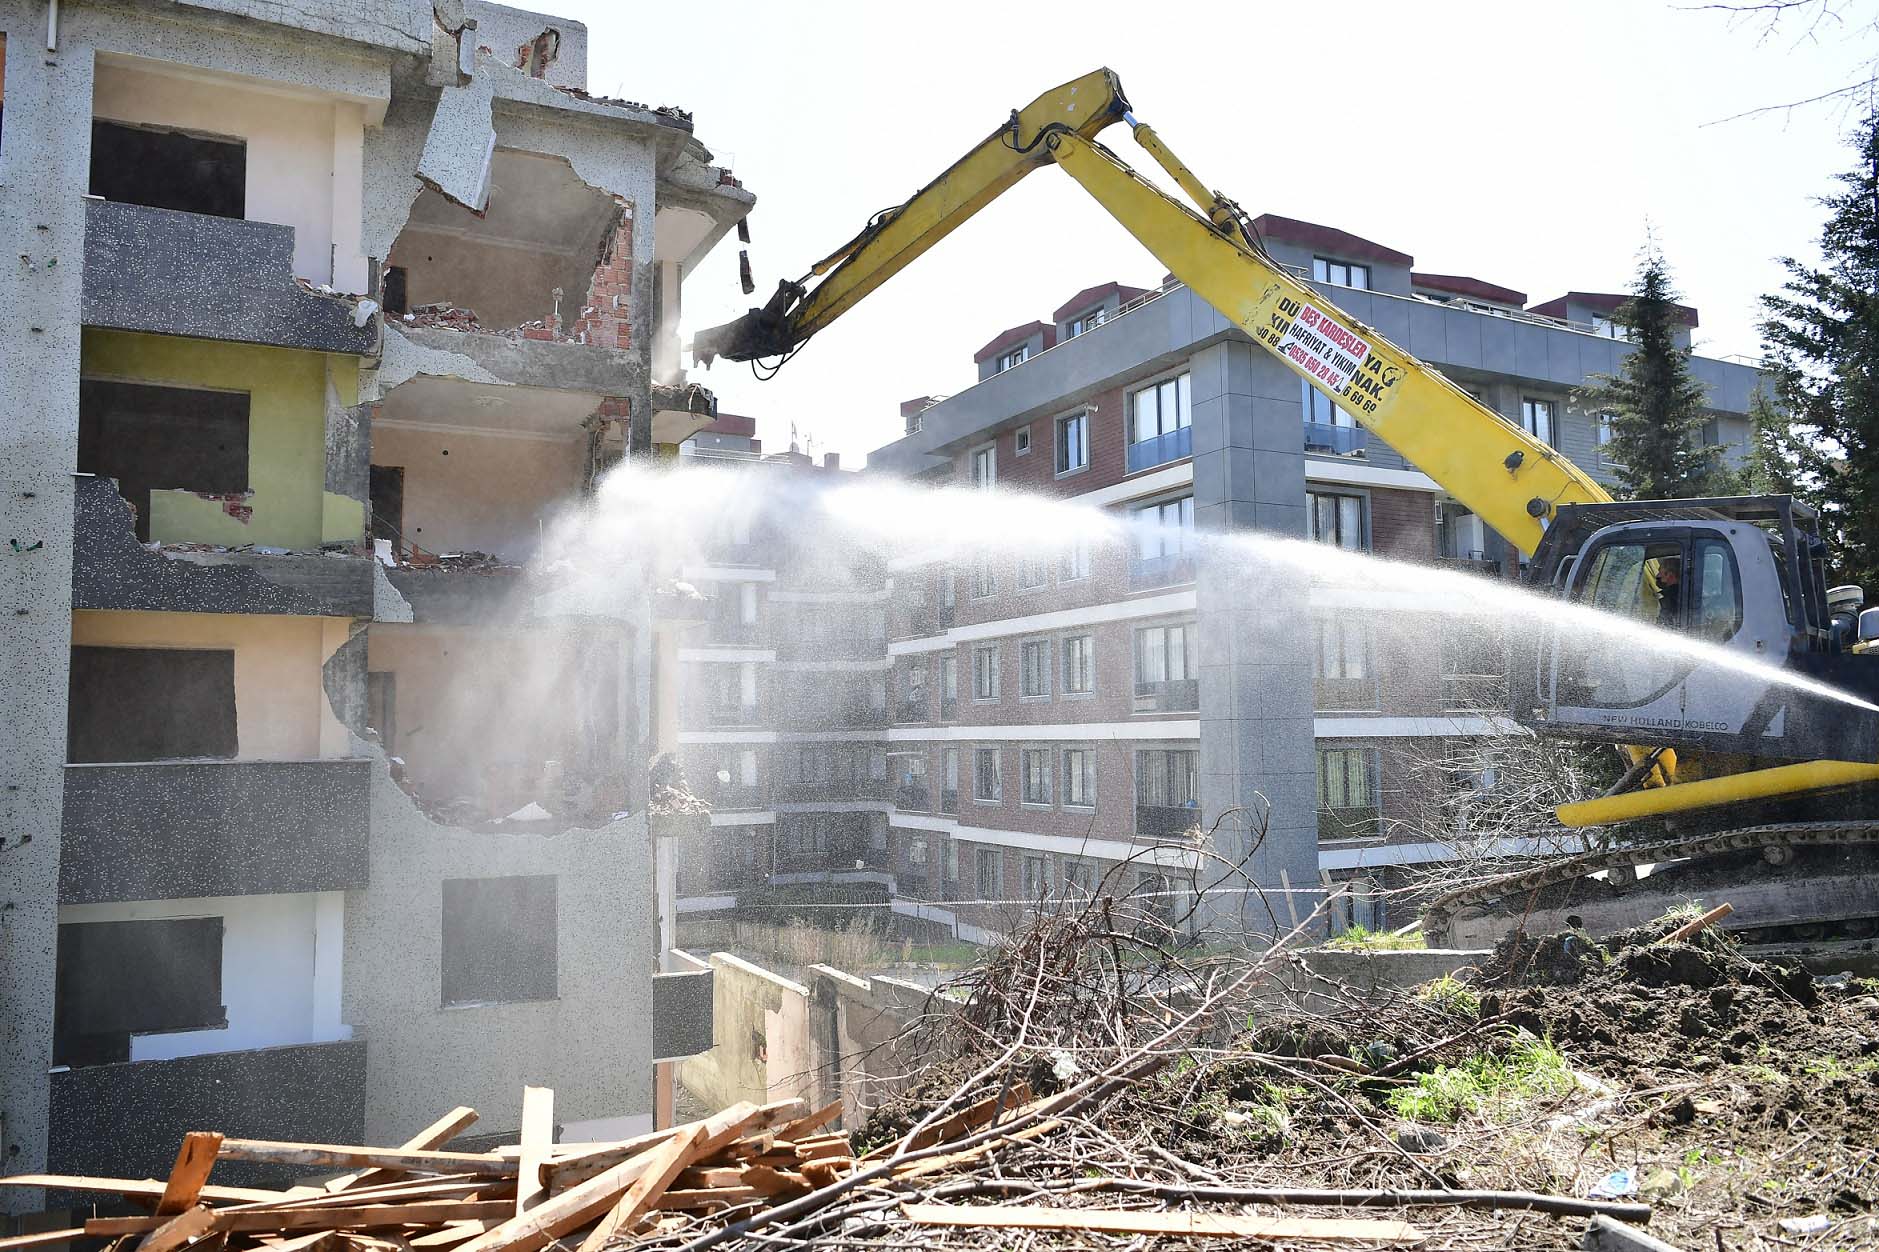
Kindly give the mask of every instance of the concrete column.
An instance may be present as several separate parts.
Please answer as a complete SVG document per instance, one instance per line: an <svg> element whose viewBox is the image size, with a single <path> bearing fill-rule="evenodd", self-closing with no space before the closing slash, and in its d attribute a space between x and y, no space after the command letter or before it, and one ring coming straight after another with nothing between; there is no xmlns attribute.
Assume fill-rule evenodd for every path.
<svg viewBox="0 0 1879 1252"><path fill-rule="evenodd" d="M0 414L0 509L9 542L0 552L0 724L8 729L0 759L0 1130L0 1173L42 1172L46 1163L58 908L58 886L69 653L81 330L77 314L81 301L94 55L68 9L58 48L48 49L46 5L25 0L0 0L0 30L6 34L4 134L0 140L0 236L7 260L0 273ZM32 1211L39 1194L11 1189L0 1193L0 1211Z"/></svg>
<svg viewBox="0 0 1879 1252"><path fill-rule="evenodd" d="M1287 883L1304 890L1318 884L1313 694L1308 579L1242 548L1210 543L1202 551L1197 588L1200 647L1200 790L1204 825L1214 829L1214 849L1235 863L1257 845L1245 867L1260 887L1277 892ZM1299 384L1289 371L1244 340L1232 339L1204 348L1191 361L1196 529L1208 535L1259 530L1297 540L1306 534L1304 458ZM1290 929L1286 895L1215 896L1204 915L1210 927L1264 935ZM1298 918L1307 916L1316 898L1293 896Z"/></svg>

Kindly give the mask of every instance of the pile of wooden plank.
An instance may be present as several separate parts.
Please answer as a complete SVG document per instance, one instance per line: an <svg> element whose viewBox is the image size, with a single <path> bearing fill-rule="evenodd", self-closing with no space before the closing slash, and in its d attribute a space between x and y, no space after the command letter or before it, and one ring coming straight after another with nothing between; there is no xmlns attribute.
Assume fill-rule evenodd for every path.
<svg viewBox="0 0 1879 1252"><path fill-rule="evenodd" d="M448 1151L443 1147L478 1119L474 1110L459 1107L396 1148L236 1139L205 1131L187 1134L167 1181L36 1175L0 1179L0 1185L99 1194L150 1210L147 1215L92 1217L81 1227L0 1239L0 1252L57 1245L82 1237L119 1239L125 1252L171 1252L187 1247L208 1252L532 1252L558 1240L586 1252L629 1241L682 1214L767 1207L832 1184L855 1170L848 1137L828 1129L842 1114L839 1102L811 1112L802 1100L737 1104L707 1119L617 1142L554 1144L552 1094L547 1088L525 1089L519 1143L483 1152ZM208 1176L218 1159L258 1162L291 1168L322 1181L276 1190L210 1185Z"/></svg>

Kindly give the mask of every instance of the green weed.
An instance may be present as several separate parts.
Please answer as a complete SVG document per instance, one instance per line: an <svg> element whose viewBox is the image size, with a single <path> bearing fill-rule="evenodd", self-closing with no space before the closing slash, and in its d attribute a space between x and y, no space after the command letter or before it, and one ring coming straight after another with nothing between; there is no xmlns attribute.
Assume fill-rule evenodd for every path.
<svg viewBox="0 0 1879 1252"><path fill-rule="evenodd" d="M1476 1054L1455 1067L1443 1066L1417 1077L1416 1084L1390 1093L1388 1104L1399 1117L1422 1122L1453 1122L1468 1114L1494 1114L1539 1097L1562 1095L1573 1087L1573 1078L1564 1057L1550 1042L1527 1036L1503 1056Z"/></svg>
<svg viewBox="0 0 1879 1252"><path fill-rule="evenodd" d="M1360 925L1354 925L1329 941L1326 946L1334 949L1356 951L1417 950L1427 949L1426 937L1419 931L1402 934L1385 931L1374 931Z"/></svg>
<svg viewBox="0 0 1879 1252"><path fill-rule="evenodd" d="M1447 1013L1468 1018L1478 1018L1480 1014L1480 996L1452 974L1446 974L1416 989L1416 998L1420 1001Z"/></svg>

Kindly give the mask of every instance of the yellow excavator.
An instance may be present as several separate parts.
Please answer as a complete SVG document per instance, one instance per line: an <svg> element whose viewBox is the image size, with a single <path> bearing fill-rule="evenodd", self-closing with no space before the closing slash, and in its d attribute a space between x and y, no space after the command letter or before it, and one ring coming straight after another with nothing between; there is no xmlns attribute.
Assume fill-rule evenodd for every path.
<svg viewBox="0 0 1879 1252"><path fill-rule="evenodd" d="M1184 284L1529 556L1527 582L1562 599L1686 632L1757 665L1729 666L1596 644L1553 622L1520 633L1511 668L1512 717L1538 732L1618 744L1630 766L1607 795L1559 809L1561 823L1579 828L1655 817L1675 824L1700 810L1707 833L1637 849L1613 848L1551 862L1433 901L1434 930L1469 905L1640 863L1738 853L1779 868L1810 846L1842 853L1879 845L1879 824L1854 819L1879 773L1879 657L1862 655L1862 632L1879 637L1879 608L1860 615L1860 589L1825 586L1825 551L1812 510L1785 496L1618 502L1555 449L1482 405L1442 375L1344 312L1270 256L1240 205L1205 185L1131 109L1116 74L1104 68L1042 94L906 202L880 214L800 281L785 281L765 306L694 337L697 360L780 361L1035 168L1057 164ZM1192 207L1142 177L1095 136L1118 121L1192 201ZM1879 907L1849 901L1833 916L1763 929L1871 930ZM1731 816L1774 823L1716 831ZM1770 682L1767 666L1806 681Z"/></svg>

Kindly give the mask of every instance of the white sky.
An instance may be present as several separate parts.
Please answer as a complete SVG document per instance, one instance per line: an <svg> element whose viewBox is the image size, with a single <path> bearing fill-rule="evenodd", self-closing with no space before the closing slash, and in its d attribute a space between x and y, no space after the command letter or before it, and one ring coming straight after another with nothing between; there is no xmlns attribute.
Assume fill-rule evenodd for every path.
<svg viewBox="0 0 1879 1252"><path fill-rule="evenodd" d="M1481 277L1546 301L1569 290L1624 291L1649 224L1657 232L1685 299L1700 308L1699 352L1756 353L1757 296L1780 284L1777 256L1812 256L1831 177L1848 164L1844 114L1824 107L1703 126L1758 105L1808 97L1853 77L1865 46L1831 29L1810 41L1651 0L1415 4L1345 0L1308 4L950 4L547 1L540 6L587 22L592 90L694 111L697 136L759 197L751 219L757 296L738 292L734 235L685 284L685 333L732 318L853 234L872 213L904 200L1041 91L1105 64L1118 72L1135 111L1207 180L1247 207L1330 224L1413 254L1419 269ZM1165 271L1063 173L1042 168L822 333L772 382L758 383L745 365L691 371L731 411L755 416L767 450L786 447L791 424L850 465L901 434L901 399L960 391L975 381L971 354L1001 329L1049 314L1079 289L1112 279L1148 287ZM1103 137L1138 169L1152 164L1119 124Z"/></svg>

